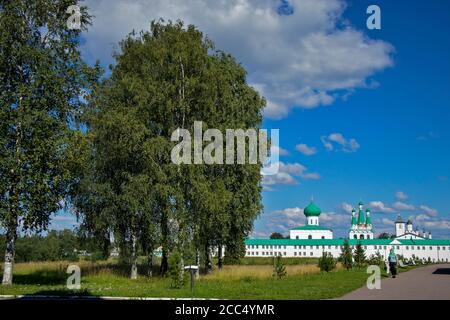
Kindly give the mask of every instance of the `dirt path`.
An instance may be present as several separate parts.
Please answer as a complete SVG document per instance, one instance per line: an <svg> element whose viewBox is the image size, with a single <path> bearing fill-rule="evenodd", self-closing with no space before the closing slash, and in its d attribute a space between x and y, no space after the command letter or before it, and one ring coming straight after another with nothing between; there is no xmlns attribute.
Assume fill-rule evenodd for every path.
<svg viewBox="0 0 450 320"><path fill-rule="evenodd" d="M390 278L386 278L381 281L381 289L376 289L370 290L365 286L350 293L339 299L346 300L433 300L450 300L450 264L440 264L417 268L407 272L399 274L396 279Z"/></svg>

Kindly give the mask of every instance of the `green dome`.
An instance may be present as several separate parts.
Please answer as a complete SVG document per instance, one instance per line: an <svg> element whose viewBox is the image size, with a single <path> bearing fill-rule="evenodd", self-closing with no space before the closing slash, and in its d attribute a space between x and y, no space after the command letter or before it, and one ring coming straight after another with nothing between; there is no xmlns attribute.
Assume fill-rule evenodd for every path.
<svg viewBox="0 0 450 320"><path fill-rule="evenodd" d="M321 213L321 209L312 202L304 209L304 215L308 217L311 216L319 216Z"/></svg>

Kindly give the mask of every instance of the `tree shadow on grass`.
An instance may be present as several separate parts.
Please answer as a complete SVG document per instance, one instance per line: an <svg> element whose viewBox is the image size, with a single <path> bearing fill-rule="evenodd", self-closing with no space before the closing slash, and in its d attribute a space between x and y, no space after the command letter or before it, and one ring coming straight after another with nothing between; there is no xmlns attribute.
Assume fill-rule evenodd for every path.
<svg viewBox="0 0 450 320"><path fill-rule="evenodd" d="M101 299L101 298L92 294L89 290L85 289L78 290L60 289L56 289L54 290L42 290L32 293L26 294L18 299L23 300L48 300L69 299Z"/></svg>
<svg viewBox="0 0 450 320"><path fill-rule="evenodd" d="M68 275L57 270L39 270L31 273L25 274L14 274L13 280L14 284L25 285L52 285L65 284L67 279Z"/></svg>
<svg viewBox="0 0 450 320"><path fill-rule="evenodd" d="M66 267L62 268L48 269L47 268L35 270L29 273L25 273L14 274L13 280L14 284L23 285L65 285L69 274L66 273ZM81 266L81 276L93 276L100 275L106 272L115 276L128 277L130 276L130 266L125 264L103 264L103 265L92 263L94 264ZM138 274L142 276L148 276L148 268L144 265L138 265ZM153 276L159 276L159 266L153 265Z"/></svg>

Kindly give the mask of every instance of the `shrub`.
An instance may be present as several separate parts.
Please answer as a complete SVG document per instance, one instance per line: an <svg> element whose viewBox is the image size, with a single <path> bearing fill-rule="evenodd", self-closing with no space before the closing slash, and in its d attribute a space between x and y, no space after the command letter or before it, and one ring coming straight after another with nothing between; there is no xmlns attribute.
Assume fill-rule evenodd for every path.
<svg viewBox="0 0 450 320"><path fill-rule="evenodd" d="M104 259L103 253L100 251L94 251L94 253L93 251L89 257L89 260L92 262L96 262Z"/></svg>
<svg viewBox="0 0 450 320"><path fill-rule="evenodd" d="M182 257L179 251L175 251L169 256L168 261L169 268L168 271L168 276L170 277L171 283L171 287L174 288L178 288L178 289L183 287L185 283L185 278L182 260Z"/></svg>
<svg viewBox="0 0 450 320"><path fill-rule="evenodd" d="M277 256L275 257L274 258L274 264L273 277L277 279L281 279L287 275L286 269L282 261L282 257L281 256Z"/></svg>
<svg viewBox="0 0 450 320"><path fill-rule="evenodd" d="M339 259L343 266L348 270L352 268L353 264L353 259L351 249L348 242L347 238L344 242L342 249L342 252Z"/></svg>
<svg viewBox="0 0 450 320"><path fill-rule="evenodd" d="M353 258L357 267L360 268L364 266L366 261L365 252L361 242L358 242L358 243L355 249Z"/></svg>
<svg viewBox="0 0 450 320"><path fill-rule="evenodd" d="M336 261L331 254L332 253L324 252L323 252L322 256L319 260L319 261L318 265L321 271L329 272L336 268Z"/></svg>

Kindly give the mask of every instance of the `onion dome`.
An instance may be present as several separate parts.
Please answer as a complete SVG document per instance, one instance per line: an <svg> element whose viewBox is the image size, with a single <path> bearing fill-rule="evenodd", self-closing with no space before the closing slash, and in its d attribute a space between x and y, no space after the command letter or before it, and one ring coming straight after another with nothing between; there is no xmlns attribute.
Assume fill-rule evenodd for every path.
<svg viewBox="0 0 450 320"><path fill-rule="evenodd" d="M321 213L321 209L311 201L309 205L304 209L304 214L306 217L315 216L319 216Z"/></svg>

